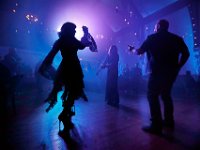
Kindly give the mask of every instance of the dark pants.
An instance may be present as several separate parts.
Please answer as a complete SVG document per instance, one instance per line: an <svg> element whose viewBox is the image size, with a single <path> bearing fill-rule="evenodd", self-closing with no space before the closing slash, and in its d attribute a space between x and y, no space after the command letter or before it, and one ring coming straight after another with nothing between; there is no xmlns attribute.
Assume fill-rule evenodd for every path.
<svg viewBox="0 0 200 150"><path fill-rule="evenodd" d="M162 98L164 106L164 120L168 122L174 122L173 111L174 113L174 108L172 99L171 94L172 87L175 80L177 76L177 71L173 71L161 72L160 71L158 72L151 73L149 78L148 85L147 97L149 102L150 111L152 123L152 125L154 125L158 127L162 127L162 116L159 99L159 95Z"/></svg>

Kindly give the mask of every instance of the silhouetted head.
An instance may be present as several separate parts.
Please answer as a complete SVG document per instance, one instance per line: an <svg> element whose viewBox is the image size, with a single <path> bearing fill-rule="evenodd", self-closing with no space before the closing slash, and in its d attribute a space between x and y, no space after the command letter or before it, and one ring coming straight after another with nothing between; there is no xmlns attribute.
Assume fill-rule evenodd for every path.
<svg viewBox="0 0 200 150"><path fill-rule="evenodd" d="M117 45L112 45L109 50L108 53L110 55L117 55L118 54L118 50L116 46Z"/></svg>
<svg viewBox="0 0 200 150"><path fill-rule="evenodd" d="M162 31L163 30L168 31L169 26L169 22L167 20L163 19L162 19L160 20L159 20L155 26L155 27L154 31L157 32Z"/></svg>
<svg viewBox="0 0 200 150"><path fill-rule="evenodd" d="M76 25L75 24L70 22L67 22L63 24L61 28L61 31L57 34L59 34L59 37L67 37L65 36L70 37L76 36L75 35L76 31L75 28L76 30Z"/></svg>

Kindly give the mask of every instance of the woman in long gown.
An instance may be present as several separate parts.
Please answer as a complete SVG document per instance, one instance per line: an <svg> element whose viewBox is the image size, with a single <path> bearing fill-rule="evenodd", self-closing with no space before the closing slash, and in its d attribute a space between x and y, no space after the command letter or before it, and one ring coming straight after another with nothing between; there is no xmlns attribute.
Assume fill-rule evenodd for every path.
<svg viewBox="0 0 200 150"><path fill-rule="evenodd" d="M105 99L107 103L108 104L114 106L118 106L119 104L119 100L118 83L118 65L119 59L118 50L116 46L117 45L112 45L109 50L108 53L108 54L103 64L102 63L102 68L107 68L107 75L106 84Z"/></svg>

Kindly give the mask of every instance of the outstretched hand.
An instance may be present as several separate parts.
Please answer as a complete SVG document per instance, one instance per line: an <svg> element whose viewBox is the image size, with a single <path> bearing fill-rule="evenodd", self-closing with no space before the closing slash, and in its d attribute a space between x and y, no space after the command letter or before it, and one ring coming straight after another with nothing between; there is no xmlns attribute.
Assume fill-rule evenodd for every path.
<svg viewBox="0 0 200 150"><path fill-rule="evenodd" d="M141 48L137 49L133 46L129 45L128 44L128 48L129 52L130 52L137 55L141 55L143 52L143 50L139 49Z"/></svg>
<svg viewBox="0 0 200 150"><path fill-rule="evenodd" d="M135 47L130 45L128 45L128 48L129 52L135 53L136 51Z"/></svg>

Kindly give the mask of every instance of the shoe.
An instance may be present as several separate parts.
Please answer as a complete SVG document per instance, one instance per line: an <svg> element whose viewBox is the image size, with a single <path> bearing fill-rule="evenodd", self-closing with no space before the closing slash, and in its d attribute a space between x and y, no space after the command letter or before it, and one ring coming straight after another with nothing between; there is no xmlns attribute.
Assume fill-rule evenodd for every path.
<svg viewBox="0 0 200 150"><path fill-rule="evenodd" d="M71 122L71 117L67 116L69 117L61 118L64 116L59 115L58 119L59 121L59 133L61 131L60 127L61 121L63 123L64 127L63 131L68 131L73 128L74 128L74 125L72 121Z"/></svg>
<svg viewBox="0 0 200 150"><path fill-rule="evenodd" d="M73 128L74 126L74 125L71 120L72 116L76 115L75 114L75 107L73 112L71 109L65 109L65 107L58 117L59 123L59 132L60 130L60 123L62 122L64 126L65 127L63 128L68 130Z"/></svg>
<svg viewBox="0 0 200 150"><path fill-rule="evenodd" d="M158 135L162 135L162 128L160 127L156 127L152 125L148 125L150 126L143 126L142 129L143 131L148 133Z"/></svg>
<svg viewBox="0 0 200 150"><path fill-rule="evenodd" d="M175 129L175 125L174 121L166 121L164 119L162 125L163 123L163 127L173 130Z"/></svg>

